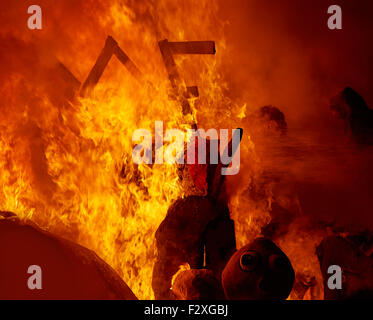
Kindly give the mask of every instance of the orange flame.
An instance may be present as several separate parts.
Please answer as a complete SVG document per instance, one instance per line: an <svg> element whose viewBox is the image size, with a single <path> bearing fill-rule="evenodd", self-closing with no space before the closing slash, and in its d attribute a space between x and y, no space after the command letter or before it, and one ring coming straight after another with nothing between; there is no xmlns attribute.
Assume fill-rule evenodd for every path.
<svg viewBox="0 0 373 320"><path fill-rule="evenodd" d="M0 120L0 165L2 172L0 179L0 210L12 211L25 219L31 219L42 227L79 243L93 250L116 270L140 299L154 298L151 286L152 270L156 255L154 233L165 216L170 204L190 191L180 183L176 165L135 166L132 161L132 132L140 127L154 131L153 125L156 120L163 120L166 128L188 128L194 120L206 128L235 128L241 126L246 113L247 105L239 105L227 97L228 86L220 72L227 49L223 33L223 23L218 20L216 3L206 0L190 0L176 3L170 0L154 2L112 1L66 1L66 8L57 3L54 12L71 12L64 17L56 13L54 19L47 19L38 39L29 32L15 32L14 36L26 47L36 48L34 57L25 56L20 66L27 73L13 72L0 87L2 116ZM115 38L145 76L142 83L137 83L116 59L112 59L92 95L69 104L59 104L50 97L60 90L51 84L56 78L43 70L54 63L50 51L82 81L92 67L109 33ZM260 234L260 228L271 220L266 205L252 201L244 194L253 176L260 174L260 161L250 137L247 133L242 140L241 155L242 160L238 183L230 202L231 213L236 222L238 245L242 246ZM178 68L187 85L198 85L200 98L191 101L193 116L183 117L179 103L169 99L169 81L156 42L166 38L173 41L196 40L215 40L217 49L216 56L175 57ZM82 15L73 11L75 6L85 14L83 26L79 21ZM58 24L64 24L64 30L58 29ZM22 54L22 48L13 54ZM268 200L272 193L268 190Z"/></svg>

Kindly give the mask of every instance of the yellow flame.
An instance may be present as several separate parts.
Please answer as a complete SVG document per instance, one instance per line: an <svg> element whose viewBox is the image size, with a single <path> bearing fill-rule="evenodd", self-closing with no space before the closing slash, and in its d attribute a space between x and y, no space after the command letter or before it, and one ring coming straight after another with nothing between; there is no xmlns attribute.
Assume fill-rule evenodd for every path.
<svg viewBox="0 0 373 320"><path fill-rule="evenodd" d="M171 288L169 289L172 289L174 282L177 277L180 273L184 271L189 270L191 269L189 264L187 263L183 263L185 264L180 265L178 270L173 276L171 280Z"/></svg>
<svg viewBox="0 0 373 320"><path fill-rule="evenodd" d="M67 105L58 105L51 100L42 85L27 82L21 75L13 74L0 87L2 115L0 119L0 165L2 172L0 179L0 210L12 211L24 219L31 219L42 227L79 243L93 250L116 270L140 299L155 298L151 286L152 271L156 256L154 234L172 202L188 193L179 180L177 167L173 165L135 165L132 161L132 134L138 127L154 131L154 121L162 119L166 128L188 128L193 121L198 121L202 128L237 128L249 111L247 104L239 105L227 97L228 85L219 71L224 64L223 58L227 46L222 31L223 23L217 19L217 3L206 0L191 0L180 2L166 0L153 2L116 0L118 1L98 1L100 7L83 5L84 10L95 17L96 27L82 29L77 18L65 24L65 43L57 45L59 37L46 31L46 38L57 51L56 56L82 81L92 67L103 46L107 35L112 35L145 76L139 84L118 61L113 57L92 95ZM241 147L241 165L240 180L230 201L231 214L235 220L238 246L242 246L260 234L260 230L270 219L266 205L252 202L246 192L252 178L260 174L260 163L250 136L244 136ZM174 57L181 76L188 85L198 85L200 98L191 102L194 114L187 118L182 116L180 104L169 98L169 82L157 43L166 37L171 41L196 40L215 40L217 52L215 56ZM42 79L35 73L35 83ZM30 39L29 32L21 39ZM268 200L272 193L268 190Z"/></svg>

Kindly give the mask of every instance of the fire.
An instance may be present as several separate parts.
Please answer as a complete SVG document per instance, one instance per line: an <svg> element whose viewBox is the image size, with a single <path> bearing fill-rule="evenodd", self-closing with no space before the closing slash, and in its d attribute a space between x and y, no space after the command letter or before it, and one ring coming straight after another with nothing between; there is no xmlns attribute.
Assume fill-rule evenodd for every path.
<svg viewBox="0 0 373 320"><path fill-rule="evenodd" d="M162 120L166 128L189 128L195 120L206 128L238 127L245 115L246 107L233 102L226 94L229 89L220 72L227 46L222 31L223 23L216 18L218 7L211 1L190 0L176 4L172 1L166 0L155 3L116 1L98 2L90 8L87 0L77 5L88 17L87 26L80 29L80 15L73 13L64 17L54 17L60 23L64 19L65 28L60 37L56 36L56 26L52 24L49 32L47 22L40 36L40 47L52 50L39 49L29 32L14 35L17 40L4 37L10 44L18 43L33 52L38 60L33 64L32 57L24 56L19 68L26 69L25 74L15 72L0 86L2 116L0 120L0 165L2 172L0 179L0 210L14 212L23 219L30 219L49 231L70 239L93 250L116 270L140 300L154 298L151 286L152 271L156 255L154 233L164 218L171 203L189 192L180 182L177 165L135 165L132 161L132 133L140 127L154 132L153 121ZM54 55L82 82L92 67L108 35L112 35L144 75L141 81L136 81L116 58L112 59L91 95L62 104L52 99L58 88L53 87L54 75L42 71L54 63ZM242 141L240 184L236 194L231 199L230 206L232 217L236 220L237 238L239 247L260 234L260 228L271 220L265 205L251 203L244 193L252 177L259 174L260 161L250 136L246 135ZM211 39L215 41L217 54L213 56L176 57L176 62L181 75L188 85L198 85L200 98L191 100L193 114L187 117L183 116L180 105L169 97L169 81L156 42L166 38L175 41ZM9 50L16 50L17 45L10 45Z"/></svg>
<svg viewBox="0 0 373 320"><path fill-rule="evenodd" d="M173 276L171 282L171 290L175 280L180 273L184 271L189 270L191 269L189 264L187 263L180 265L179 269Z"/></svg>

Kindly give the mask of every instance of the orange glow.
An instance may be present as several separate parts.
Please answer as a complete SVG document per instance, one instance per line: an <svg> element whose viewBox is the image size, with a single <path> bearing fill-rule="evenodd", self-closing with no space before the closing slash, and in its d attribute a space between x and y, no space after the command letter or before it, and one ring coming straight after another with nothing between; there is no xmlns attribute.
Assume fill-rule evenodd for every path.
<svg viewBox="0 0 373 320"><path fill-rule="evenodd" d="M223 32L224 23L217 18L218 8L215 2L207 0L188 0L176 4L170 0L159 1L155 4L139 1L131 5L119 0L99 1L90 7L89 0L78 4L79 12L74 12L74 2L66 0L66 7L58 3L52 12L64 12L65 16L55 14L54 22L45 18L45 28L36 36L28 32L15 32L15 37L27 48L33 48L35 55L25 56L18 67L26 73L15 72L0 85L1 102L0 133L0 210L11 211L23 219L30 219L43 228L92 249L118 272L139 299L153 299L154 295L151 286L152 271L156 255L154 234L172 202L193 192L192 187L180 182L177 165L135 165L132 161L132 133L140 127L154 132L154 121L161 120L165 123L164 131L170 128L188 129L194 121L205 128L245 128L241 144L241 173L226 183L234 186L229 193L229 207L235 223L238 249L260 235L262 227L270 222L269 204L272 198L271 184L266 185L265 196L260 200L252 200L248 195L248 187L262 175L262 162L252 138L249 116L257 101L237 102L228 95L230 88L222 73L229 51ZM114 56L91 95L82 98L78 97L66 104L60 104L51 98L60 88L49 84L55 80L54 74L43 71L54 65L56 58L66 66L82 84L96 60L108 35L112 35L119 45L142 72L143 77L137 82ZM166 38L172 41L201 40L215 40L216 55L174 56L179 72L186 85L198 85L200 98L190 100L193 114L184 117L177 101L170 99L170 84L157 42ZM279 245L289 257L297 271L311 270L320 280L320 271L314 250L321 237L319 232L302 231L302 225L294 224L291 232L281 239ZM10 44L14 41L1 34ZM79 24L81 14L87 17ZM58 22L64 27L59 29Z"/></svg>

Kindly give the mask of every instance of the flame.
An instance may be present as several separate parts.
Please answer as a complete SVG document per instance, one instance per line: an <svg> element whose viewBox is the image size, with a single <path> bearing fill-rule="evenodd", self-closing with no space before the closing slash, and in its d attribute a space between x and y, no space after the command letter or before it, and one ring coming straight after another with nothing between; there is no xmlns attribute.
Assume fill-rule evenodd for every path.
<svg viewBox="0 0 373 320"><path fill-rule="evenodd" d="M227 50L223 32L224 23L217 18L218 6L212 1L190 0L176 3L170 0L148 2L114 1L67 1L63 4L56 4L55 12L71 12L65 16L57 15L46 24L38 39L29 32L13 32L14 39L1 35L15 55L23 55L23 48L31 49L36 55L22 57L19 67L27 73L13 72L0 86L2 116L0 120L0 165L2 172L0 179L0 210L11 211L24 219L30 219L45 229L81 244L93 250L116 270L139 299L153 299L154 295L151 286L152 271L156 256L154 233L164 218L171 203L190 192L179 182L177 165L135 165L132 161L132 133L140 127L154 132L154 121L162 119L166 128L188 128L194 120L204 128L235 128L241 124L250 108L248 103L240 105L228 97L229 88L221 72ZM84 98L76 98L74 102L61 104L51 98L58 88L48 85L55 80L54 75L43 71L52 64L50 50L82 82L93 65L110 33L145 76L140 83L134 80L116 58L112 59L92 94ZM259 235L261 227L271 220L265 203L251 200L245 193L252 179L260 174L260 161L250 136L246 135L242 140L241 155L242 161L238 187L229 204L236 227L238 247L242 246ZM173 41L196 40L215 40L217 49L216 56L175 57L178 68L187 85L198 85L200 98L192 101L193 115L188 118L183 117L180 105L169 98L169 82L156 41L167 38ZM270 200L272 191L269 186L265 196ZM78 22L85 13L84 26ZM34 65L31 60L36 56L38 61ZM57 29L64 22L64 30Z"/></svg>
<svg viewBox="0 0 373 320"><path fill-rule="evenodd" d="M178 275L184 271L191 270L190 265L187 263L180 265L178 270L173 276L171 280L171 287L170 289L172 290L173 285Z"/></svg>

